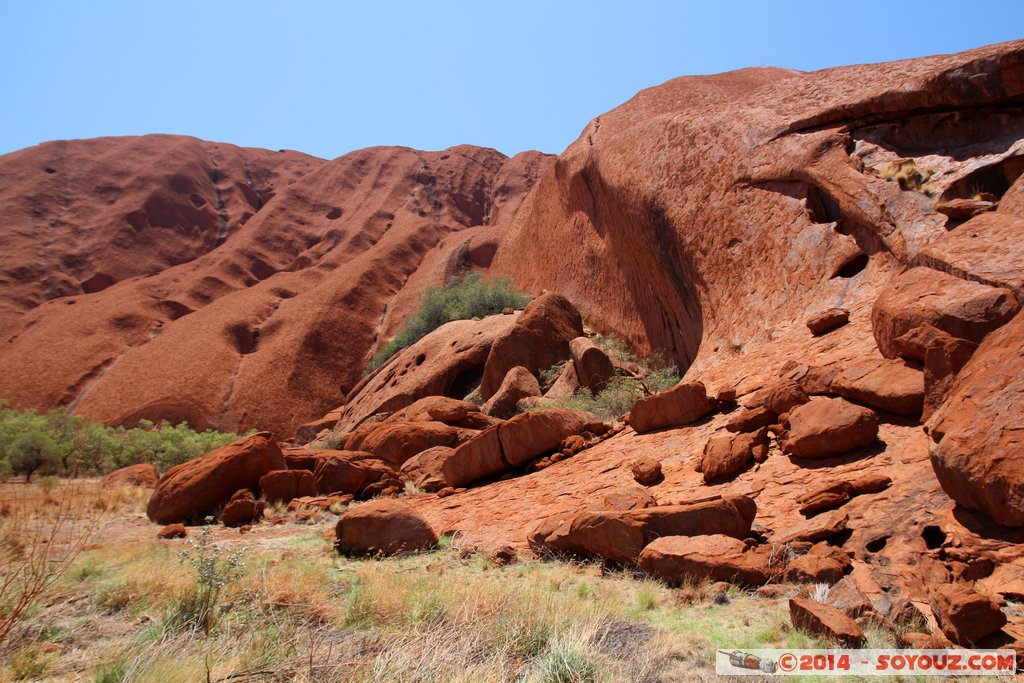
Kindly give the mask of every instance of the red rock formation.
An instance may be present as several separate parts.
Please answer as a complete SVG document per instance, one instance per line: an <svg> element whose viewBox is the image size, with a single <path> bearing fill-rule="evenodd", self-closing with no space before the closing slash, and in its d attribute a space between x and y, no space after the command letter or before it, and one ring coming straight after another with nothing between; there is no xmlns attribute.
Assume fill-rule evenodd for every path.
<svg viewBox="0 0 1024 683"><path fill-rule="evenodd" d="M104 488L127 485L149 488L156 488L160 477L159 470L153 465L146 462L118 469L102 478L101 484Z"/></svg>
<svg viewBox="0 0 1024 683"><path fill-rule="evenodd" d="M258 490L260 478L270 471L285 469L285 463L281 452L269 433L261 432L228 444L209 453L171 468L162 477L147 506L147 514L152 521L164 524L200 519L213 513L217 507L224 504L241 488Z"/></svg>
<svg viewBox="0 0 1024 683"><path fill-rule="evenodd" d="M406 503L395 499L379 499L350 508L339 520L336 527L338 549L347 554L391 554L432 548L439 541L431 526Z"/></svg>
<svg viewBox="0 0 1024 683"><path fill-rule="evenodd" d="M236 430L257 426L285 434L338 405L357 382L371 352L391 335L398 323L381 325L386 312L399 321L412 311L425 284L439 284L463 269L488 265L487 248L473 242L489 230L496 236L516 212L525 191L548 161L544 155L529 152L509 160L496 151L466 146L431 153L399 148L372 148L324 162L293 153L252 152L176 138L149 138L56 143L2 158L10 174L43 180L45 192L17 186L11 202L23 204L22 252L29 258L38 249L37 234L51 231L49 221L66 219L68 226L56 232L55 263L16 267L3 288L7 314L0 354L0 394L17 406L50 407L69 404L80 414L112 423L131 423L145 417ZM74 226L101 219L112 227L96 233L96 251L122 231L129 238L110 264L97 257L71 269L59 261L83 248ZM122 281L101 290L97 280L85 294L77 282L105 272ZM163 256L146 257L148 242L176 233ZM73 288L65 277L48 289L40 283L49 273L72 273ZM104 196L121 197L113 210L93 211ZM125 215L156 206L132 229ZM105 158L105 166L85 164L83 158ZM144 161L154 164L151 171L132 172ZM54 216L31 217L34 206ZM455 234L472 226L476 238ZM35 298L24 295L25 287L42 292ZM214 250L222 230L227 240ZM218 211L218 189L225 208Z"/></svg>

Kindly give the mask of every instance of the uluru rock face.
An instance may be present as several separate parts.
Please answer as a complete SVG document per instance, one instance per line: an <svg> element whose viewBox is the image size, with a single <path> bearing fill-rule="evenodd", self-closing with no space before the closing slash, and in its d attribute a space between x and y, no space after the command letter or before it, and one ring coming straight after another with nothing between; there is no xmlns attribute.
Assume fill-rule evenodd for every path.
<svg viewBox="0 0 1024 683"><path fill-rule="evenodd" d="M432 535L456 532L472 543L545 547L631 563L655 537L717 534L704 522L646 533L640 523L742 499L742 545L723 544L735 562L722 570L751 569L771 580L843 579L889 620L920 612L940 626L939 612L957 612L944 585L1017 600L1024 590L1024 496L1020 346L1024 226L1024 40L953 55L805 73L768 68L670 81L595 119L557 161L531 152L508 159L492 150L464 147L433 153L379 147L320 163L281 189L221 244L168 267L94 291L25 303L0 344L0 393L18 405L61 406L114 423L163 417L228 428L267 427L282 435L331 411L335 434L428 476L437 493L408 495L408 506ZM585 424L539 440L548 411L499 420L447 399L487 397L515 367L532 374L572 355L572 342L590 330L618 333L641 355L661 350L686 372L677 388L635 402L627 422ZM359 381L369 355L399 328L424 287L470 267L508 276L537 297L532 310L445 325ZM702 557L686 571L710 571L707 538L655 546L663 558ZM559 321L540 304L553 301L574 315L557 335L533 334ZM632 467L643 456L661 467L642 489ZM1003 633L1024 644L1024 619L1012 613ZM846 323L819 329L809 321L835 308ZM550 397L529 396L516 404L543 408ZM565 361L559 378L584 379ZM612 537L627 539L635 552L623 553ZM668 573L687 563L658 562ZM601 543L554 542L574 536ZM379 488L400 493L387 476Z"/></svg>
<svg viewBox="0 0 1024 683"><path fill-rule="evenodd" d="M468 268L489 266L502 225L513 217L524 194L548 162L546 155L528 152L510 159L494 150L464 146L431 153L401 148L370 148L327 162L288 152L251 151L184 138L149 137L51 143L0 158L0 172L19 177L41 176L39 188L5 189L4 202L24 207L3 228L24 242L24 261L30 261L55 214L62 217L68 253L82 254L89 266L75 271L61 262L60 249L39 262L40 277L16 268L0 291L8 311L0 353L0 394L17 406L71 406L76 413L112 423L132 423L141 418L186 420L194 426L238 430L259 426L282 434L342 403L375 347L391 336L417 304L420 291ZM123 217L156 205L162 208L127 230L123 249L113 254L105 245L122 232ZM96 270L118 281L102 288L78 285ZM68 282L47 290L40 278L59 276ZM109 185L110 206L96 183ZM163 258L147 248L159 241ZM204 213L211 206L219 207L214 220Z"/></svg>

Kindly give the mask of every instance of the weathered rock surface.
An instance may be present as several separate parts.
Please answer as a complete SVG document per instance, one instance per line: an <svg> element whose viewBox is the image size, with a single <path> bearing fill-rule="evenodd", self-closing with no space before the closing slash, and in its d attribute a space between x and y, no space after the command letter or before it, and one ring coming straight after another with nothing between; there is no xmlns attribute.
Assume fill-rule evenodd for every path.
<svg viewBox="0 0 1024 683"><path fill-rule="evenodd" d="M814 635L818 635L838 643L843 647L850 648L858 648L866 644L866 638L860 626L852 619L834 607L813 600L802 598L791 598L789 604L791 619L794 625L798 628Z"/></svg>
<svg viewBox="0 0 1024 683"><path fill-rule="evenodd" d="M136 486L146 488L156 488L160 477L159 471L154 465L147 463L134 464L114 471L103 477L100 485L105 488L126 485Z"/></svg>
<svg viewBox="0 0 1024 683"><path fill-rule="evenodd" d="M161 478L147 506L147 514L152 521L163 524L201 519L228 501L235 492L242 488L258 490L260 477L271 471L286 469L282 453L269 432L261 432L231 443L204 455L171 468Z"/></svg>
<svg viewBox="0 0 1024 683"><path fill-rule="evenodd" d="M809 318L806 323L812 334L816 336L822 335L846 324L849 320L849 311L842 308L830 308Z"/></svg>
<svg viewBox="0 0 1024 683"><path fill-rule="evenodd" d="M458 428L435 421L421 422L398 422L386 421L365 424L350 434L345 444L348 450L369 452L397 469L408 459L429 448L440 446L452 447L471 436Z"/></svg>
<svg viewBox="0 0 1024 683"><path fill-rule="evenodd" d="M496 337L484 367L480 387L481 393L487 400L497 391L508 371L517 366L525 367L532 375L570 357L569 341L583 334L582 320L579 312L572 303L562 295L551 293L537 298L527 306L511 327Z"/></svg>
<svg viewBox="0 0 1024 683"><path fill-rule="evenodd" d="M698 536L667 536L655 539L645 547L639 557L639 566L647 573L675 585L687 582L714 581L725 581L752 587L760 586L768 582L771 576L768 554L755 550L751 550L740 540L724 535L702 535Z"/></svg>
<svg viewBox="0 0 1024 683"><path fill-rule="evenodd" d="M615 367L607 354L590 339L586 337L578 337L570 341L570 348L574 370L580 385L588 388L595 394L604 389L608 381L615 375Z"/></svg>
<svg viewBox="0 0 1024 683"><path fill-rule="evenodd" d="M1024 273L1019 265L1024 261L1024 242L1020 239L1024 232L1024 216L1016 216L1004 213L983 213L932 241L917 258L915 262L970 280L989 285L1008 288L1016 295L1018 303L1024 302Z"/></svg>
<svg viewBox="0 0 1024 683"><path fill-rule="evenodd" d="M910 367L899 361L877 359L866 359L842 369L832 381L831 386L834 392L852 401L859 402L874 408L902 415L915 416L922 414L925 392L924 377L921 371Z"/></svg>
<svg viewBox="0 0 1024 683"><path fill-rule="evenodd" d="M1021 399L1024 393L1024 316L1017 316L1011 323L991 334L980 346L958 376L944 402L926 424L934 443L930 447L931 459L938 479L946 493L964 507L986 513L1000 525L1024 527L1024 403Z"/></svg>
<svg viewBox="0 0 1024 683"><path fill-rule="evenodd" d="M537 380L531 372L522 366L517 366L508 371L500 386L483 407L483 412L488 415L503 419L511 418L516 414L519 401L524 398L541 396L541 389Z"/></svg>
<svg viewBox="0 0 1024 683"><path fill-rule="evenodd" d="M497 238L550 158L530 151L509 160L495 150L463 146L432 153L390 146L360 150L327 162L293 152L244 149L182 137L146 136L51 143L0 158L8 260L0 277L1 364L0 393L22 407L73 406L75 413L111 423L133 423L142 418L239 431L256 426L284 434L342 404L375 348L392 336L416 307L423 288L491 262L483 243ZM380 407L359 403L348 409L346 431ZM453 383L460 372L444 370Z"/></svg>
<svg viewBox="0 0 1024 683"><path fill-rule="evenodd" d="M865 447L873 443L878 433L878 416L872 411L839 398L816 398L794 409L789 418L790 426L789 433L783 444L783 450L793 455L808 458L821 458L840 454L853 449Z"/></svg>
<svg viewBox="0 0 1024 683"><path fill-rule="evenodd" d="M389 554L430 549L437 545L438 538L428 522L406 503L396 499L377 499L351 508L342 515L336 526L337 549L346 554Z"/></svg>
<svg viewBox="0 0 1024 683"><path fill-rule="evenodd" d="M321 494L338 493L361 495L367 487L383 479L393 477L396 471L388 464L369 453L354 451L338 451L324 450L318 459L314 472L316 491Z"/></svg>
<svg viewBox="0 0 1024 683"><path fill-rule="evenodd" d="M872 311L873 331L880 351L886 358L894 358L899 354L895 339L923 324L927 323L953 336L979 343L986 335L1009 321L1020 308L1011 290L968 281L931 268L919 267L909 270L895 278L877 300Z"/></svg>
<svg viewBox="0 0 1024 683"><path fill-rule="evenodd" d="M630 426L638 433L644 433L660 428L684 425L704 417L715 408L715 401L707 396L705 385L699 382L683 382L667 391L642 398L635 402L630 412Z"/></svg>
<svg viewBox="0 0 1024 683"><path fill-rule="evenodd" d="M1001 629L1006 623L1006 617L992 598L974 591L964 584L947 584L934 588L930 604L942 633L955 643L969 647Z"/></svg>
<svg viewBox="0 0 1024 683"><path fill-rule="evenodd" d="M314 473L304 469L271 471L261 477L259 481L259 486L263 499L269 502L288 502L296 498L316 495L317 489Z"/></svg>

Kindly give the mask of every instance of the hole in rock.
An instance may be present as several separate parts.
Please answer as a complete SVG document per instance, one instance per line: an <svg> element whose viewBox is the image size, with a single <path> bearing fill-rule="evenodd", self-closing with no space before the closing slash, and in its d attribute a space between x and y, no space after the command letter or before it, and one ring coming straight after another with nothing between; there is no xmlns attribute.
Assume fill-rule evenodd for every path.
<svg viewBox="0 0 1024 683"><path fill-rule="evenodd" d="M416 356L415 361L414 361L416 366L421 366L426 359L426 358L425 354L421 353Z"/></svg>
<svg viewBox="0 0 1024 683"><path fill-rule="evenodd" d="M882 537L874 539L866 543L865 547L869 552L876 553L882 550L886 546L889 536L882 536Z"/></svg>
<svg viewBox="0 0 1024 683"><path fill-rule="evenodd" d="M190 194L190 200L194 207L198 208L201 207L207 203L206 199L197 194Z"/></svg>
<svg viewBox="0 0 1024 683"><path fill-rule="evenodd" d="M341 208L334 208L330 209L326 215L326 219L333 220L340 218L342 214Z"/></svg>
<svg viewBox="0 0 1024 683"><path fill-rule="evenodd" d="M1017 155L1009 157L998 162L981 167L975 170L951 184L941 196L940 201L947 201L959 198L974 198L984 194L991 194L1000 199L1010 187L1024 172L1024 156Z"/></svg>
<svg viewBox="0 0 1024 683"><path fill-rule="evenodd" d="M44 170L47 174L52 174L56 173L56 169L55 169L51 167L45 167Z"/></svg>
<svg viewBox="0 0 1024 683"><path fill-rule="evenodd" d="M939 526L930 525L924 527L921 535L926 544L926 548L934 550L942 546L946 539L946 534Z"/></svg>
<svg viewBox="0 0 1024 683"><path fill-rule="evenodd" d="M184 304L174 300L161 300L159 306L166 315L172 320L176 320L195 311L191 308Z"/></svg>
<svg viewBox="0 0 1024 683"><path fill-rule="evenodd" d="M860 253L847 261L835 271L831 278L851 278L863 271L867 266L869 262L868 254Z"/></svg>
<svg viewBox="0 0 1024 683"><path fill-rule="evenodd" d="M473 366L459 372L450 386L449 390L444 393L447 397L461 400L471 392L478 387L482 379L483 371L483 366Z"/></svg>
<svg viewBox="0 0 1024 683"><path fill-rule="evenodd" d="M237 352L244 355L252 353L255 349L258 335L258 330L252 330L242 322L229 327L227 330L229 342L233 345Z"/></svg>

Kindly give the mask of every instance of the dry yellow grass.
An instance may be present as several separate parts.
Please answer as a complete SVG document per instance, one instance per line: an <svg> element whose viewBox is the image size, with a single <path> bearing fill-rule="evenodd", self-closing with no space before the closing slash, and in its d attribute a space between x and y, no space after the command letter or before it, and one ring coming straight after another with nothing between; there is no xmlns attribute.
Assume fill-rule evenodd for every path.
<svg viewBox="0 0 1024 683"><path fill-rule="evenodd" d="M155 527L139 520L148 491L101 491L94 482L81 489L63 485L47 493L35 487L33 509L44 518L51 506L43 498L76 492L79 511L98 510L107 515L97 546L85 551L31 614L0 657L0 680L154 681L647 681L712 680L715 648L808 647L823 645L790 627L785 598L769 600L743 590L712 591L706 583L677 590L630 572L607 572L597 565L552 561L526 561L498 567L477 556L465 558L448 538L436 552L378 560L341 558L332 550L326 524L261 525L250 535L212 526L211 538L228 551L246 545L245 566L220 594L211 631L207 634L189 621L189 606L197 591L197 571L177 557L185 542L155 540ZM0 501L10 493L0 488Z"/></svg>

